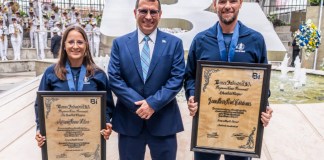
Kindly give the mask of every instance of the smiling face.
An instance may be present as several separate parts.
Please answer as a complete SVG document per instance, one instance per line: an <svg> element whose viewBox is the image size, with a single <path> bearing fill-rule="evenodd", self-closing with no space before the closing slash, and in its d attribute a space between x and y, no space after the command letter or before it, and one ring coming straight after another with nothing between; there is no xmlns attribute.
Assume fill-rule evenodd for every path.
<svg viewBox="0 0 324 160"><path fill-rule="evenodd" d="M148 35L152 33L157 27L162 14L162 12L160 9L159 2L156 0L157 1L147 0L139 0L138 2L138 6L134 9L134 13L137 23L139 29L146 35Z"/></svg>
<svg viewBox="0 0 324 160"><path fill-rule="evenodd" d="M79 31L75 30L71 30L68 34L66 39L64 42L65 46L65 50L67 54L67 57L72 65L74 63L78 64L82 64L84 56L85 56L86 48L86 42L83 36Z"/></svg>
<svg viewBox="0 0 324 160"><path fill-rule="evenodd" d="M226 25L228 25L232 24L232 23L237 21L238 14L240 9L242 5L242 0L214 0L214 8L215 8L219 18L220 22Z"/></svg>

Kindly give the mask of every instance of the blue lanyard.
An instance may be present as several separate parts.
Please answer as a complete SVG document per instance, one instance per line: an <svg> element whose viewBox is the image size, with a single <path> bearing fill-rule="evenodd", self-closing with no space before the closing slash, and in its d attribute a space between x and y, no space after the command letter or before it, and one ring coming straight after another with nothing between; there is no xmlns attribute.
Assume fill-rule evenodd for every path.
<svg viewBox="0 0 324 160"><path fill-rule="evenodd" d="M69 89L70 91L82 91L83 89L84 79L86 75L86 69L84 65L81 66L81 69L80 74L78 80L78 86L77 90L75 89L75 85L71 69L70 65L67 61L66 63L66 67L67 73L66 75L68 83Z"/></svg>
<svg viewBox="0 0 324 160"><path fill-rule="evenodd" d="M232 38L229 49L229 53L227 55L226 46L225 48L225 43L222 30L219 23L218 22L217 29L217 34L218 44L220 52L222 62L223 61L232 62L233 60L234 54L235 56L235 51L239 36L239 30L240 26L239 23L236 24ZM228 55L227 57L225 56Z"/></svg>

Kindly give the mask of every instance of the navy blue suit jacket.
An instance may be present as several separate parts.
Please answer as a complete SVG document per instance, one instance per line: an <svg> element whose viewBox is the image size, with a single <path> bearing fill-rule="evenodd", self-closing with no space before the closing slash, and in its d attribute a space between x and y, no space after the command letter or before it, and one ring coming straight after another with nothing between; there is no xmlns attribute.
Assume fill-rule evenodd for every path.
<svg viewBox="0 0 324 160"><path fill-rule="evenodd" d="M61 36L57 35L56 35L52 37L51 40L51 51L54 55L58 55L61 43Z"/></svg>
<svg viewBox="0 0 324 160"><path fill-rule="evenodd" d="M138 42L138 32L136 31L115 39L111 51L111 56L108 71L111 88L118 98L112 120L113 130L121 134L132 136L138 136L143 128L144 122L150 134L157 136L162 136L171 135L184 130L178 105L175 97L182 87L185 68L183 45L181 40L174 36L158 30L155 45L145 84L143 80L142 70ZM135 112L140 106L135 105L134 102L145 99L155 112L149 120L142 120Z"/></svg>

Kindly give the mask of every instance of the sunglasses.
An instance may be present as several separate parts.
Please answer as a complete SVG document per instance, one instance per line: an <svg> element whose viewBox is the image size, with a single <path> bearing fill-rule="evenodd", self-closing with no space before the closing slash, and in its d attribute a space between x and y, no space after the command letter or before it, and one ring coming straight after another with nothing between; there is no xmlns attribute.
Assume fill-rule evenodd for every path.
<svg viewBox="0 0 324 160"><path fill-rule="evenodd" d="M143 16L146 16L148 13L152 16L157 16L159 14L160 10L155 10L151 9L153 10L143 9L137 9L138 13Z"/></svg>

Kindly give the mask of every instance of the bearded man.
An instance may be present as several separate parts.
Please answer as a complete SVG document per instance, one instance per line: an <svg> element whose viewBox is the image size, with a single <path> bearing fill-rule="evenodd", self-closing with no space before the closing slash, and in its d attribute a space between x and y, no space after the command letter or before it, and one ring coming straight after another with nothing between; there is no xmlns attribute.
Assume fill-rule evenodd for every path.
<svg viewBox="0 0 324 160"><path fill-rule="evenodd" d="M186 97L188 102L188 107L191 116L195 116L198 108L198 103L194 101L196 70L196 65L198 60L233 62L254 63L267 63L267 54L265 42L263 37L260 33L249 28L242 23L238 19L239 10L242 6L243 0L213 0L213 6L217 13L219 20L215 25L208 29L197 34L194 39L191 45L188 56L185 74L185 80L184 85L186 93ZM220 158L220 154L196 152L194 154L194 160L217 160ZM261 119L264 127L267 126L272 115L273 110L268 105L266 112L262 112ZM250 157L244 157L225 155L225 160L247 160L252 158ZM237 48L241 48L241 50L235 49Z"/></svg>

